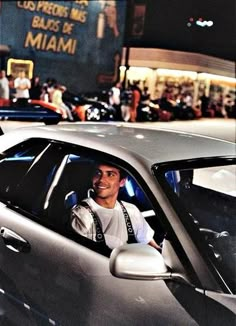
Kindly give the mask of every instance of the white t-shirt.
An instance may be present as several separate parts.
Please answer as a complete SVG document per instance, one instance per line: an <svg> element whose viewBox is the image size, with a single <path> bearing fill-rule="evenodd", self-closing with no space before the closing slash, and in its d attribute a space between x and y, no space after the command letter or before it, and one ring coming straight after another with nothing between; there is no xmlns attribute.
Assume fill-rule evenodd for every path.
<svg viewBox="0 0 236 326"><path fill-rule="evenodd" d="M31 83L29 79L27 78L18 78L20 77L16 78L14 82L14 86L16 89L16 97L19 98L29 98L29 88L31 87ZM26 89L22 89L22 90L18 88L20 86L25 86L28 88Z"/></svg>
<svg viewBox="0 0 236 326"><path fill-rule="evenodd" d="M9 83L7 78L5 77L1 78L0 79L0 98L9 99Z"/></svg>
<svg viewBox="0 0 236 326"><path fill-rule="evenodd" d="M109 103L112 105L119 105L120 103L120 89L117 87L112 87L111 90L112 93L109 99Z"/></svg>
<svg viewBox="0 0 236 326"><path fill-rule="evenodd" d="M58 107L60 108L63 103L62 97L62 93L59 89L55 89L52 93L52 103Z"/></svg>
<svg viewBox="0 0 236 326"><path fill-rule="evenodd" d="M100 220L102 228L106 243L109 248L113 249L122 245L126 243L128 239L127 229L123 212L121 206L117 200L114 209L105 208L97 204L91 197L83 201L88 203L93 212L96 213ZM144 218L141 213L135 205L122 201L129 215L133 228L135 237L137 242L145 244L149 243L153 239L154 232ZM79 205L72 210L71 223L72 228L78 233L96 242L96 231L93 218L89 212L85 207Z"/></svg>

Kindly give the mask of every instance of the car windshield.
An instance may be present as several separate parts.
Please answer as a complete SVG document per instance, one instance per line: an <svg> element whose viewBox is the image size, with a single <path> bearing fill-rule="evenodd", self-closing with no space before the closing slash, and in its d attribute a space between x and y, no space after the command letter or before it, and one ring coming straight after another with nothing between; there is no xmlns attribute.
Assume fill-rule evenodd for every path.
<svg viewBox="0 0 236 326"><path fill-rule="evenodd" d="M186 168L179 168L180 164L178 164L178 168L169 170L165 168L161 176L156 168L156 176L163 185L169 198L172 202L175 209L183 221L190 226L194 224L197 228L193 226L193 237L198 244L200 243L199 248L203 248L202 245L208 247L208 255L211 262L218 271L231 291L235 293L236 289L235 275L236 269L236 225L235 221L236 215L236 166L235 161L227 160L222 165L222 160L216 164L209 164L211 166L199 167L199 164L187 164Z"/></svg>

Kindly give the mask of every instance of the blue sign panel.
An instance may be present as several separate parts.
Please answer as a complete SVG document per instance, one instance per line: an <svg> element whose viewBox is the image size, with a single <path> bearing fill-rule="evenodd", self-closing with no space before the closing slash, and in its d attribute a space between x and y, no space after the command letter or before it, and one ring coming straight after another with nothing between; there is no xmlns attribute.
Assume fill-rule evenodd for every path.
<svg viewBox="0 0 236 326"><path fill-rule="evenodd" d="M1 1L0 14L0 44L5 44L11 47L10 58L32 60L34 64L34 74L39 75L42 81L48 78L54 78L74 92L82 92L95 91L115 82L118 77L118 69L120 63L125 22L126 0L121 0L77 0L73 1Z"/></svg>

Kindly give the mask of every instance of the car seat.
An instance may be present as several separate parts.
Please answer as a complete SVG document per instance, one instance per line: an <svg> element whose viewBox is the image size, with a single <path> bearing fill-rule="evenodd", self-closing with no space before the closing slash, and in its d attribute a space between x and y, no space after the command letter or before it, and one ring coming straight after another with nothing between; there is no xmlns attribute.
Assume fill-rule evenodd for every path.
<svg viewBox="0 0 236 326"><path fill-rule="evenodd" d="M91 187L91 178L93 170L93 166L92 162L86 161L78 161L80 160L70 162L66 165L62 174L59 180L50 197L49 204L47 208L45 216L48 221L51 225L57 229L62 230L66 228L69 223L70 219L70 213L72 208L80 202L80 201L88 196L88 191Z"/></svg>

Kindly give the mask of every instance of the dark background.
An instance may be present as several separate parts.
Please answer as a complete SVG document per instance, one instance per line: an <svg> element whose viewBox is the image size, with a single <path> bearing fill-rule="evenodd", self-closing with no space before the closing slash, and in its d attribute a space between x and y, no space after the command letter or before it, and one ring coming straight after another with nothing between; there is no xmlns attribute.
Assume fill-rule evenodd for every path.
<svg viewBox="0 0 236 326"><path fill-rule="evenodd" d="M236 0L128 0L126 33L125 36L125 46L140 47L161 48L173 50L188 51L206 54L221 58L235 61L236 57ZM134 16L134 7L137 5L144 5L146 8L143 29L140 23L139 29L140 35L133 35L132 32L135 21ZM212 20L215 24L211 27L202 27L196 26L195 22L200 17L208 21ZM187 24L192 16L194 22L190 28Z"/></svg>

